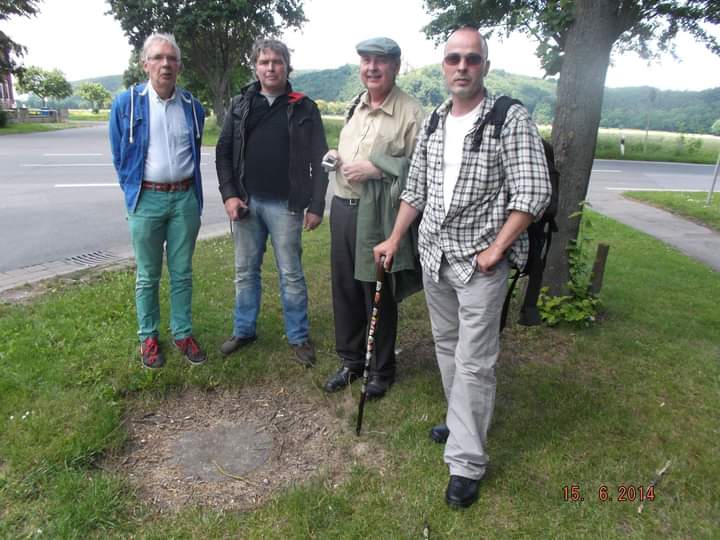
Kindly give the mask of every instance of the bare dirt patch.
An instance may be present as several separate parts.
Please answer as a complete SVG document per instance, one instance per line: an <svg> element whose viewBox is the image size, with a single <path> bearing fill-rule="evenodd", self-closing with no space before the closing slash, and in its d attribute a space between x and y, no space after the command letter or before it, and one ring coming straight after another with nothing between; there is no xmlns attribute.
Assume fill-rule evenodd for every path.
<svg viewBox="0 0 720 540"><path fill-rule="evenodd" d="M221 509L248 510L262 505L270 496L316 477L334 487L341 483L352 465L360 465L383 469L385 460L381 449L364 438L357 438L349 432L347 417L356 406L357 388L354 396L346 392L329 400L307 388L264 385L244 388L238 391L206 392L191 390L145 408L139 406L127 415L128 441L123 454L107 457L100 467L125 475L141 497L161 511L174 511L188 505Z"/></svg>

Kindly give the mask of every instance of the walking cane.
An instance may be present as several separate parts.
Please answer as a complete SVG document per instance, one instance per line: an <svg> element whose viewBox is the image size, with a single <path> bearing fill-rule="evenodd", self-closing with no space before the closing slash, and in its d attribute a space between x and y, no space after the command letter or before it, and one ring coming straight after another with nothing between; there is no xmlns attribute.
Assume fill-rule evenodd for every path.
<svg viewBox="0 0 720 540"><path fill-rule="evenodd" d="M378 319L379 306L381 298L381 290L383 286L385 277L384 260L384 256L379 263L376 263L376 276L375 293L373 299L372 309L368 332L366 352L361 393L358 411L356 431L356 435L360 435L362 424L364 407L366 399L367 393L368 374L374 348L376 326Z"/></svg>

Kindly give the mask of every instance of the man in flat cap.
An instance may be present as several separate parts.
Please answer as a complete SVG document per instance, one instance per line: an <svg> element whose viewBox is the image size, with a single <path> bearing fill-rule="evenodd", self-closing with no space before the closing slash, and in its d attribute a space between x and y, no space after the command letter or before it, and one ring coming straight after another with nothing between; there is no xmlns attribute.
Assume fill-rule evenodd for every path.
<svg viewBox="0 0 720 540"><path fill-rule="evenodd" d="M335 193L331 207L331 262L333 305L337 353L342 361L341 368L326 381L325 391L329 393L339 391L363 373L367 331L375 288L375 267L372 248L389 234L394 223L417 133L425 115L419 102L398 88L395 83L400 67L401 48L391 39L380 37L366 40L356 46L360 59L360 78L366 90L355 98L346 117L346 123L340 134L338 149L329 151L327 155L336 158ZM396 254L392 273L382 292L374 345L375 357L367 387L367 398L381 398L395 381L395 349L398 317L397 302L422 287L414 240L407 236L399 260Z"/></svg>

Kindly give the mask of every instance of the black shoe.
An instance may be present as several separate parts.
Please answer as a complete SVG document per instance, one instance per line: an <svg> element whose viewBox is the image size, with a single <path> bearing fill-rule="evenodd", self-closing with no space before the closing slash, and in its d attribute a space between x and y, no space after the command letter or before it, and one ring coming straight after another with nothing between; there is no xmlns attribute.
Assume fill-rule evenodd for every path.
<svg viewBox="0 0 720 540"><path fill-rule="evenodd" d="M328 393L333 393L338 391L345 387L353 381L361 376L361 372L354 371L349 368L343 366L325 382L324 390Z"/></svg>
<svg viewBox="0 0 720 540"><path fill-rule="evenodd" d="M394 382L394 376L384 377L376 374L372 374L369 379L366 389L366 397L369 399L378 399L384 396L390 387Z"/></svg>
<svg viewBox="0 0 720 540"><path fill-rule="evenodd" d="M232 336L221 345L220 350L221 353L226 356L233 353L244 346L251 344L257 340L257 335L245 337Z"/></svg>
<svg viewBox="0 0 720 540"><path fill-rule="evenodd" d="M446 502L449 506L459 508L466 508L470 506L477 500L478 496L480 480L475 480L467 478L461 476L451 475L446 492Z"/></svg>
<svg viewBox="0 0 720 540"><path fill-rule="evenodd" d="M430 430L429 435L432 440L437 443L443 444L447 441L450 432L449 429L445 423L441 423L432 427Z"/></svg>
<svg viewBox="0 0 720 540"><path fill-rule="evenodd" d="M295 360L302 365L309 368L314 366L316 359L315 349L309 341L307 341L301 344L292 344L290 345L295 355Z"/></svg>

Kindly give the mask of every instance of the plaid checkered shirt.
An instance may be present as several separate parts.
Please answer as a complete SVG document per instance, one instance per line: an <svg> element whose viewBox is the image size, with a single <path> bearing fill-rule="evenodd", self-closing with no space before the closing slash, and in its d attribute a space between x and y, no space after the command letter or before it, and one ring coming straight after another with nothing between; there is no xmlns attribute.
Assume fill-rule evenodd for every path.
<svg viewBox="0 0 720 540"><path fill-rule="evenodd" d="M428 117L419 133L409 172L406 187L400 198L423 214L419 230L419 249L423 268L437 283L443 255L462 282L467 283L474 273L473 260L476 254L488 248L496 237L512 210L522 211L539 218L549 203L551 191L546 159L538 131L524 107L514 104L509 110L499 139L493 138L494 126L488 125L484 130L478 151L472 151L473 135L495 102L495 98L488 95L483 102L475 125L465 137L461 167L448 212L444 210L443 191L444 122L453 102L449 99L438 108L438 128L427 136ZM523 232L514 243L507 254L510 264L522 269L527 259L529 246L527 233Z"/></svg>

